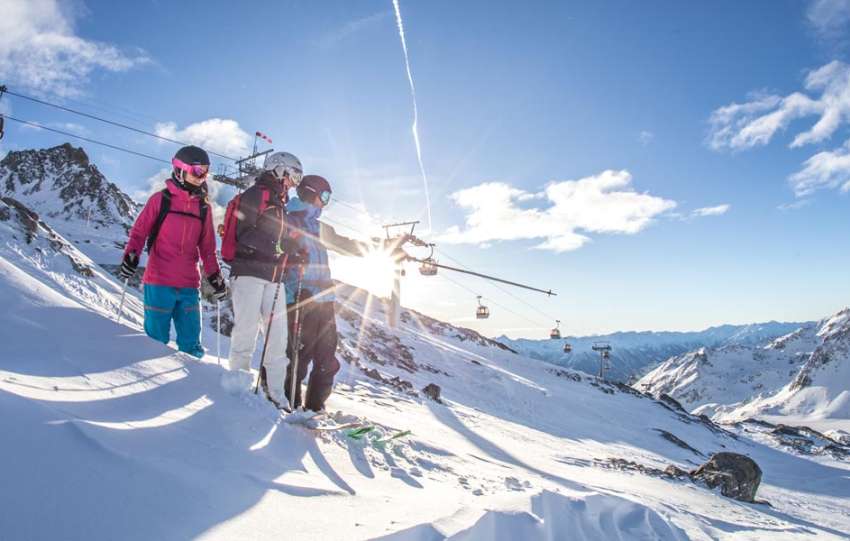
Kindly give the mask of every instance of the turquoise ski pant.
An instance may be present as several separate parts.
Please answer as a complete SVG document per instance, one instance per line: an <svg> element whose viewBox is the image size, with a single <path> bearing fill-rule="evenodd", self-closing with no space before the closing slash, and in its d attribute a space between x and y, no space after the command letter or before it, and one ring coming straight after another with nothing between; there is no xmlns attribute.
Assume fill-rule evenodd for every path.
<svg viewBox="0 0 850 541"><path fill-rule="evenodd" d="M168 344L170 340L170 328L173 321L176 332L176 339L179 350L199 358L203 357L204 351L200 343L201 322L200 313L199 290L194 288L181 288L144 284L144 310L145 316L144 323L146 334L155 340Z"/></svg>

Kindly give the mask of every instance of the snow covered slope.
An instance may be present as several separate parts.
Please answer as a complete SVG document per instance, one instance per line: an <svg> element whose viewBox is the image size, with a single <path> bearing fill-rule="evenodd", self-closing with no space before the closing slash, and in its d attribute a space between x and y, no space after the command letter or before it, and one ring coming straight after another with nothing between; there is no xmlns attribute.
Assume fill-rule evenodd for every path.
<svg viewBox="0 0 850 541"><path fill-rule="evenodd" d="M726 421L734 421L751 417L761 417L770 420L782 420L808 424L822 429L837 428L850 432L850 309L846 309L823 321L817 330L815 345L792 379L773 394L755 397L745 403L714 407L716 418Z"/></svg>
<svg viewBox="0 0 850 541"><path fill-rule="evenodd" d="M113 263L120 259L120 251L126 240L128 230L141 207L114 184L109 182L89 159L84 150L66 143L52 148L37 150L10 151L0 163L0 195L13 198L37 213L52 227L98 263Z"/></svg>
<svg viewBox="0 0 850 541"><path fill-rule="evenodd" d="M681 355L672 357L654 369L634 384L635 388L654 395L669 394L689 410L708 404L732 404L748 401L755 397L773 394L792 380L818 344L816 324L809 324L762 347L746 346L725 346L718 348L703 348Z"/></svg>
<svg viewBox="0 0 850 541"><path fill-rule="evenodd" d="M0 339L0 435L0 463L5 465L0 492L0 531L4 540L318 539L467 540L640 539L844 539L850 530L848 462L826 456L808 458L737 436L679 409L672 402L656 401L633 390L512 353L480 335L406 311L400 330L386 328L384 303L356 289L342 287L339 314L341 371L329 407L374 424L375 439L410 429L413 433L386 444L349 438L342 432L318 433L282 422L276 410L251 394L229 396L218 386L222 370L211 355L199 363L145 337L139 330L139 300L131 299L124 325L109 319L120 293L118 284L94 270L91 277L79 269L91 262L74 247L6 202L0 219ZM727 499L696 484L643 474L672 463L688 470L719 449L740 452L755 458L764 474L759 496L773 505L747 504ZM441 401L424 396L429 383L441 387ZM206 330L205 344L212 347L216 337Z"/></svg>
<svg viewBox="0 0 850 541"><path fill-rule="evenodd" d="M704 347L743 346L760 344L791 332L805 324L799 323L773 322L745 325L723 325L696 332L620 332L607 335L580 337L567 337L563 340L541 340L496 338L524 355L592 374L599 373L599 354L591 349L596 342L608 342L612 347L610 370L605 374L609 379L625 382L633 382L648 371L652 366L665 360ZM572 352L566 355L562 349L565 342L571 343Z"/></svg>

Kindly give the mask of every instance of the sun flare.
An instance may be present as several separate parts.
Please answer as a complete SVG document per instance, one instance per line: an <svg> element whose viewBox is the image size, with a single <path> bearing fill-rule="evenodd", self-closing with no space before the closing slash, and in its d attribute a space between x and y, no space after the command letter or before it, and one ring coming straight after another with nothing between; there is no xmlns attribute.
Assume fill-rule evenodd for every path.
<svg viewBox="0 0 850 541"><path fill-rule="evenodd" d="M334 277L339 280L367 290L375 296L387 297L391 294L394 276L394 262L384 250L375 250L362 257L339 257L334 260L333 265Z"/></svg>

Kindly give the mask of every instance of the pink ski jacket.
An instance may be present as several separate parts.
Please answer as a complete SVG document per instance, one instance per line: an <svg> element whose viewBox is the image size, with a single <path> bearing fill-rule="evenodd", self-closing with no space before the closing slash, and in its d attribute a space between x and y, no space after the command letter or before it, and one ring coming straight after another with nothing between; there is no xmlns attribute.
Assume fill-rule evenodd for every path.
<svg viewBox="0 0 850 541"><path fill-rule="evenodd" d="M200 279L198 268L198 260L202 261L205 274L208 276L220 270L216 255L216 242L211 207L207 212L205 224L201 224L200 219L178 213L189 213L200 217L200 199L180 188L170 179L165 183L171 195L170 212L166 215L149 256L142 282L146 284L183 288L200 288ZM147 202L131 229L125 253L134 253L140 255L144 252L146 242L159 213L163 194L157 191Z"/></svg>

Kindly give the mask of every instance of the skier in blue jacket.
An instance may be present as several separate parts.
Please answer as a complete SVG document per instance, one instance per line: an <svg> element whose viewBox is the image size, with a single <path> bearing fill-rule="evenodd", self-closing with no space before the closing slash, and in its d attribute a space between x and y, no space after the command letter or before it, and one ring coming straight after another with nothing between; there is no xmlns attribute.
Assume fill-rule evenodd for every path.
<svg viewBox="0 0 850 541"><path fill-rule="evenodd" d="M328 264L328 248L343 255L363 256L371 249L371 245L336 234L333 227L319 221L322 210L331 200L331 187L326 179L317 175L306 175L297 187L297 197L293 197L286 205L288 228L300 234L301 252L296 265L288 266L285 276L289 330L287 353L289 360L284 388L288 402L293 409L302 406L301 383L307 375L308 367L312 364L304 405L305 409L317 412L322 411L332 390L334 377L341 366L335 355L337 340L334 306L334 285ZM296 347L300 347L294 399L291 395L294 352ZM297 319L301 330L296 333L296 303L300 306ZM296 299L300 279L300 298Z"/></svg>

